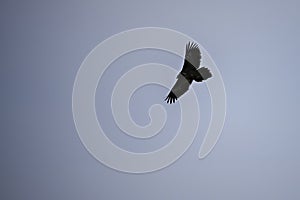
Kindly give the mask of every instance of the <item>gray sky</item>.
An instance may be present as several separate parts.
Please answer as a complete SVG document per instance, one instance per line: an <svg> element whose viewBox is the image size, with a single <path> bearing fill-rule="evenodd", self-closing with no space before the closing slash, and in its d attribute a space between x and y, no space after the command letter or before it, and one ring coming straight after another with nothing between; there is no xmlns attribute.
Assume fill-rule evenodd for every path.
<svg viewBox="0 0 300 200"><path fill-rule="evenodd" d="M0 199L135 199L176 199L299 199L300 169L298 116L300 111L298 103L300 99L298 88L299 60L297 55L300 46L299 5L298 1L194 1L170 1L129 1L123 2L109 1L2 1L0 8L1 80L1 131L0 148L1 160L0 171ZM201 111L198 134L190 149L173 165L157 172L140 175L135 175L118 172L103 165L91 156L81 143L75 128L72 115L72 90L77 70L88 53L99 43L114 34L132 28L146 26L156 26L174 29L193 37L209 52L221 72L226 87L227 99L227 117L221 138L211 154L203 160L198 160L198 151L210 119L210 101L206 85L193 86L198 92ZM172 134L178 125L178 107L170 108L163 102L169 116L166 126L161 134L148 141L137 141L125 135L116 127L106 106L110 91L114 82L120 74L135 65L150 62L158 62L171 65L175 69L180 70L180 59L167 53L150 50L130 53L116 61L106 73L96 92L96 105L99 122L104 124L105 129L112 130L112 134L108 136L114 143L129 150L143 152L158 148L174 137ZM140 124L148 124L147 111L150 105L164 99L167 90L158 86L145 86L135 93L130 104L133 118ZM105 83L108 87L102 88L101 83Z"/></svg>

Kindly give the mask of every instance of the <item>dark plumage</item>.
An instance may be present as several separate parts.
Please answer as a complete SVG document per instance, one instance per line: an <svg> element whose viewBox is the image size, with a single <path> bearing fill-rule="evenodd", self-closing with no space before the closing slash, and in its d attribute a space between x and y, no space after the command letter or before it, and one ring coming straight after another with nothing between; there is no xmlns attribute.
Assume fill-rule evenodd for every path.
<svg viewBox="0 0 300 200"><path fill-rule="evenodd" d="M171 104L173 103L188 90L193 81L200 82L201 82L208 79L208 78L212 77L212 75L209 69L204 67L199 68L200 66L201 55L200 50L197 44L192 42L193 43L189 42L186 46L185 58L183 66L181 72L178 74L176 83L175 84L168 95L165 100L166 102Z"/></svg>

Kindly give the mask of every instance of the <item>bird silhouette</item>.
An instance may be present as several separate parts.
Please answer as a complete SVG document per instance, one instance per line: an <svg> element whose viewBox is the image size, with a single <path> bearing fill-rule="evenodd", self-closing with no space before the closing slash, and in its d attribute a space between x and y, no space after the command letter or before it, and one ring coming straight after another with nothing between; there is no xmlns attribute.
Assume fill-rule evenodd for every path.
<svg viewBox="0 0 300 200"><path fill-rule="evenodd" d="M170 104L175 103L176 100L186 92L188 91L189 87L192 83L193 81L200 82L201 82L208 79L208 78L212 77L212 75L209 69L205 67L200 67L201 53L199 47L196 43L192 42L189 42L186 46L185 57L183 66L181 72L176 76L177 80L173 87L166 98L165 101Z"/></svg>

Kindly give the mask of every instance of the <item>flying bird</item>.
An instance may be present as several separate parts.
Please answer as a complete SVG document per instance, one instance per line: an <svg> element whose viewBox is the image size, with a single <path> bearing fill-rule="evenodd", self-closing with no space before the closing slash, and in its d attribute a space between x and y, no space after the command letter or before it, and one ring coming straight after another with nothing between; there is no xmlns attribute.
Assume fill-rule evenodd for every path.
<svg viewBox="0 0 300 200"><path fill-rule="evenodd" d="M185 57L183 66L181 71L177 76L177 80L173 87L166 98L165 101L170 104L175 103L176 100L186 92L188 91L189 87L192 83L193 81L200 82L201 82L208 79L208 78L212 77L212 75L209 69L205 67L200 67L201 54L200 51L199 47L196 43L192 42L189 42L186 46Z"/></svg>

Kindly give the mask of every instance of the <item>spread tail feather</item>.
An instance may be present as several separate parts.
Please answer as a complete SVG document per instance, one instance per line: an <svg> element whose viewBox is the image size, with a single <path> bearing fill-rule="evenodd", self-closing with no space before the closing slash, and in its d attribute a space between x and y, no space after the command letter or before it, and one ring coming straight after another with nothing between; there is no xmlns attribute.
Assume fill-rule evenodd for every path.
<svg viewBox="0 0 300 200"><path fill-rule="evenodd" d="M200 82L204 80L208 80L207 79L212 77L212 75L209 69L205 67L202 67L197 70L199 74L200 75L196 76L194 80L197 82Z"/></svg>

